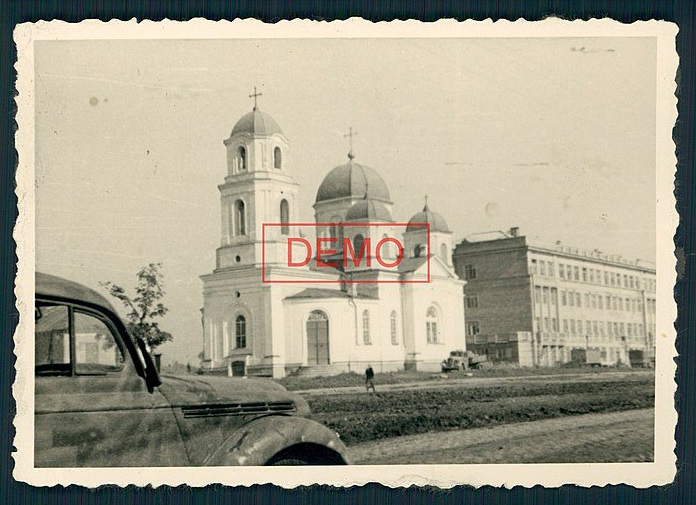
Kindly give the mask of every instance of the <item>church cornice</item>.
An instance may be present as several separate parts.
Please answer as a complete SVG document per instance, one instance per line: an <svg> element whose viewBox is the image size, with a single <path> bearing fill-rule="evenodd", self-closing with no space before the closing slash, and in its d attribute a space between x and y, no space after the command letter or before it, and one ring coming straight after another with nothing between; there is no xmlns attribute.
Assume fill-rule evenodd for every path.
<svg viewBox="0 0 696 505"><path fill-rule="evenodd" d="M300 184L293 180L292 175L263 171L265 172L253 172L248 174L231 176L226 177L224 183L217 186L220 191L226 189L250 186L255 182L259 181L270 182L280 182L291 186L295 186L299 188Z"/></svg>

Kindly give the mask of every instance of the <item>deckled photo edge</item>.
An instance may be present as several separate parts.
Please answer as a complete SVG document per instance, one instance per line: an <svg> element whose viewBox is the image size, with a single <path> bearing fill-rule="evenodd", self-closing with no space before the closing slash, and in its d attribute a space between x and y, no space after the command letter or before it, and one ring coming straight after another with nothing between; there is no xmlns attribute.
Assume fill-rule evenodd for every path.
<svg viewBox="0 0 696 505"><path fill-rule="evenodd" d="M468 21L461 23L449 20L438 22L453 32L450 36L516 36L552 36L551 31L560 30L555 36L602 36L601 31L607 30L606 36L654 36L658 39L657 65L657 160L656 164L658 277L657 361L655 412L655 462L637 463L534 465L429 465L332 468L324 468L320 471L265 467L261 478L258 468L151 468L83 469L57 470L33 468L33 403L32 344L21 336L33 332L32 311L35 243L34 184L34 73L33 45L38 40L61 40L75 38L147 38L147 30L158 27L157 38L193 37L195 29L206 28L205 38L240 36L229 32L230 25L245 32L244 37L352 37L351 28L361 37L380 37L378 30L391 28L391 23L374 24L361 20L317 24L310 21L288 21L275 26L252 20L216 23L199 19L188 22L111 22L87 21L74 25L56 21L19 25L14 32L17 49L17 131L15 137L19 160L16 178L19 216L14 231L19 261L15 290L20 320L14 335L17 375L12 389L17 404L14 478L34 485L77 484L93 487L103 484L171 485L186 484L198 486L219 482L232 485L249 485L268 482L288 487L318 483L347 486L377 481L389 486L434 485L444 488L462 484L530 487L534 485L557 486L570 483L586 486L624 483L640 487L670 483L676 471L674 430L678 416L674 406L676 355L674 323L677 311L672 290L676 279L673 239L679 219L675 208L674 183L676 160L672 131L677 118L676 75L678 64L675 41L677 27L672 23L653 21L623 25L610 20L566 21L554 19L532 22L521 20L510 22ZM440 37L442 32L433 32L431 24L411 20L394 24L402 37L411 28L417 36ZM341 24L341 32L336 35L333 25Z"/></svg>

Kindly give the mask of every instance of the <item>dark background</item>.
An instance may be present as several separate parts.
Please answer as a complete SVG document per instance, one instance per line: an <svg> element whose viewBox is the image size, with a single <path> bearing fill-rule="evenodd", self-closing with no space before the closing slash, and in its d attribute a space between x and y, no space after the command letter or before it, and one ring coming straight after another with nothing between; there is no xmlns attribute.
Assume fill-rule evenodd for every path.
<svg viewBox="0 0 696 505"><path fill-rule="evenodd" d="M236 1L232 2L181 0L155 1L5 1L0 2L2 49L0 57L0 91L2 116L0 150L0 311L0 498L2 504L56 503L107 504L211 503L244 502L311 503L330 500L336 503L409 503L421 502L545 504L549 503L696 504L694 398L696 368L694 290L694 144L694 80L696 52L693 29L696 10L691 0L562 1L518 0L479 1L348 1ZM109 486L93 490L77 487L34 488L12 480L13 459L11 455L14 432L12 424L15 408L11 390L14 375L12 335L18 319L13 291L16 258L12 231L17 215L13 181L18 157L14 147L15 115L14 90L16 53L12 39L12 30L17 23L56 19L73 22L94 18L106 21L113 19L187 20L198 16L213 20L254 17L270 23L283 19L304 18L319 20L346 19L354 16L376 21L413 18L428 22L443 18L468 19L518 19L536 20L551 16L569 19L611 18L628 23L640 20L657 19L675 22L679 27L677 41L680 63L677 80L679 117L674 131L678 160L676 188L677 206L681 222L674 240L678 261L678 281L673 293L680 309L676 323L678 359L676 403L680 416L676 431L678 470L675 482L668 486L643 489L620 486L587 489L569 485L559 489L523 488L506 489L461 487L444 491L429 488L391 489L377 484L348 489L317 486L287 490L272 486L255 486L251 488L230 488L217 485L204 488L121 488Z"/></svg>

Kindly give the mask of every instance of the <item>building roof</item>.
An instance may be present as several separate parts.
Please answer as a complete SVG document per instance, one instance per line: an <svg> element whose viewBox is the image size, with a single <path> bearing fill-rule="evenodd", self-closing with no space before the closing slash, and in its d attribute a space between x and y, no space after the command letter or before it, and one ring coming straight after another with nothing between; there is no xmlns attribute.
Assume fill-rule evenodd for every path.
<svg viewBox="0 0 696 505"><path fill-rule="evenodd" d="M293 295L286 297L286 299L317 299L340 298L351 298L351 295L343 291L336 289L308 288ZM358 295L357 298L373 298L365 295Z"/></svg>
<svg viewBox="0 0 696 505"><path fill-rule="evenodd" d="M358 221L362 220L369 221L377 220L384 221L393 221L390 211L387 208L383 203L374 200L370 198L366 198L355 203L348 211L345 218L346 221Z"/></svg>
<svg viewBox="0 0 696 505"><path fill-rule="evenodd" d="M554 244L536 240L522 235L515 235L501 231L491 231L478 233L468 236L455 247L454 256L458 257L473 252L480 254L487 254L491 251L503 250L522 247L532 250L566 258L646 271L655 273L655 263L649 260L624 258L617 254L608 254L596 249L592 250L566 245L558 241Z"/></svg>
<svg viewBox="0 0 696 505"><path fill-rule="evenodd" d="M430 210L427 204L426 204L421 212L418 213L411 217L408 224L413 225L423 223L429 223L430 232L440 232L451 233L446 221L439 213Z"/></svg>
<svg viewBox="0 0 696 505"><path fill-rule="evenodd" d="M360 198L365 197L391 203L390 195L386 184L379 174L371 168L357 163L352 159L347 163L336 167L329 172L322 182L317 192L316 203L341 198Z"/></svg>
<svg viewBox="0 0 696 505"><path fill-rule="evenodd" d="M274 134L282 134L282 130L276 121L269 115L261 111L256 106L253 111L246 114L239 119L233 128L231 136L241 133L248 133L254 135L268 136Z"/></svg>
<svg viewBox="0 0 696 505"><path fill-rule="evenodd" d="M400 263L397 268L400 273L408 273L413 272L417 270L428 261L428 256L421 256L417 257L404 258Z"/></svg>

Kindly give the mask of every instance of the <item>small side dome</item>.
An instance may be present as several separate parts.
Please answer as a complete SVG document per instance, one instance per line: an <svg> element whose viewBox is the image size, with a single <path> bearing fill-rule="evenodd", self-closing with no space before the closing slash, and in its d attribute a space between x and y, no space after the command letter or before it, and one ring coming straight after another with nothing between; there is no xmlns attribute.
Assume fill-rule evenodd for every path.
<svg viewBox="0 0 696 505"><path fill-rule="evenodd" d="M370 222L375 220L392 222L393 220L391 214L385 205L381 203L368 198L357 202L348 210L345 220L348 221L363 221Z"/></svg>
<svg viewBox="0 0 696 505"><path fill-rule="evenodd" d="M275 134L282 134L282 130L276 121L269 115L256 108L251 112L246 114L237 121L231 133L231 136L241 133L247 133L255 135L269 136Z"/></svg>
<svg viewBox="0 0 696 505"><path fill-rule="evenodd" d="M408 222L408 226L411 226L422 223L429 223L430 232L440 232L451 233L451 232L444 218L438 213L430 210L427 204L426 204L421 212L414 215Z"/></svg>
<svg viewBox="0 0 696 505"><path fill-rule="evenodd" d="M390 195L385 182L377 172L368 166L358 164L351 159L348 163L336 167L329 172L322 182L318 190L315 203L342 198L364 198L375 199L384 202L391 203Z"/></svg>

